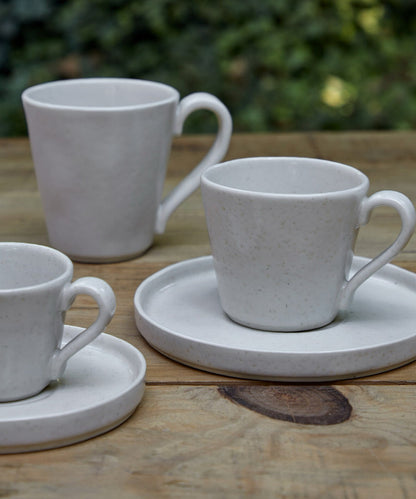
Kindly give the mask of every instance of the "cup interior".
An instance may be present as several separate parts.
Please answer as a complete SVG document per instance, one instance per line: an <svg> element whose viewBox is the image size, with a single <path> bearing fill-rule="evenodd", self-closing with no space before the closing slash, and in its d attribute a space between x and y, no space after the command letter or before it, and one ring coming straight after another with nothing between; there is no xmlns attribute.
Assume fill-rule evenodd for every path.
<svg viewBox="0 0 416 499"><path fill-rule="evenodd" d="M178 96L177 90L169 86L151 81L117 78L86 78L53 82L37 85L26 90L23 95L24 99L34 104L60 107L83 108L95 108L106 109L139 107L163 103L176 100Z"/></svg>
<svg viewBox="0 0 416 499"><path fill-rule="evenodd" d="M0 291L13 290L37 286L48 283L67 275L72 272L70 261L65 255L61 254L54 250L43 246L20 244L6 243L0 245Z"/></svg>
<svg viewBox="0 0 416 499"><path fill-rule="evenodd" d="M248 158L226 162L207 169L203 175L203 182L214 184L223 188L258 193L281 195L310 195L325 194L367 187L368 179L364 174L352 167L334 162L310 158L291 158L277 157L275 158Z"/></svg>

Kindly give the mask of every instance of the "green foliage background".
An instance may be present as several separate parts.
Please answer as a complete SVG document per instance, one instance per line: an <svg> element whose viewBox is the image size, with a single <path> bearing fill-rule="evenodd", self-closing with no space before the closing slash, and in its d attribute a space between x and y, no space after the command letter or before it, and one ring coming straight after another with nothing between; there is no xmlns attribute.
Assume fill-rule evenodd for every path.
<svg viewBox="0 0 416 499"><path fill-rule="evenodd" d="M235 131L375 129L399 129L414 128L416 121L416 2L411 0L99 0L0 0L0 136L25 135L26 128L20 100L21 91L30 85L51 80L77 77L112 76L139 78L161 81L175 86L183 96L194 91L206 91L217 95L232 112ZM209 113L199 112L187 122L186 132L212 132L216 127Z"/></svg>

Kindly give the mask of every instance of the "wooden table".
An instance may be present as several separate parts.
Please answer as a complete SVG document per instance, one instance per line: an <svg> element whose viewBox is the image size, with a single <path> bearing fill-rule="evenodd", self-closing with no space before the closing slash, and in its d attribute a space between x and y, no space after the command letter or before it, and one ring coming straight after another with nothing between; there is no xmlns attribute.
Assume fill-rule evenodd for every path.
<svg viewBox="0 0 416 499"><path fill-rule="evenodd" d="M0 497L34 498L65 497L111 498L164 497L194 498L199 497L310 497L383 498L416 497L416 363L380 375L329 384L292 384L257 382L229 378L182 366L158 354L138 335L133 316L133 295L141 280L172 263L210 253L201 200L198 191L182 205L170 219L165 235L157 236L154 246L140 258L117 264L75 264L75 278L92 275L105 279L115 290L118 304L116 314L106 332L124 339L141 350L148 363L146 393L138 409L121 427L86 442L54 450L16 455L0 456ZM402 191L416 203L416 132L327 133L235 135L227 158L254 156L287 155L319 157L348 163L364 171L370 178L371 192L385 188ZM27 139L2 139L0 143L0 240L48 244L47 236ZM399 229L398 217L389 209L378 209L372 217L370 225L362 230L357 245L357 254L372 256L387 246ZM212 138L203 136L178 138L174 142L166 186L170 188L202 157ZM82 326L95 318L95 307L90 299L80 297L67 316L67 323ZM415 236L394 263L416 272L416 241ZM333 425L327 415L328 407L340 413L342 422ZM229 398L239 392L247 399L251 408L244 407ZM269 417L258 412L262 405L274 405L275 417Z"/></svg>

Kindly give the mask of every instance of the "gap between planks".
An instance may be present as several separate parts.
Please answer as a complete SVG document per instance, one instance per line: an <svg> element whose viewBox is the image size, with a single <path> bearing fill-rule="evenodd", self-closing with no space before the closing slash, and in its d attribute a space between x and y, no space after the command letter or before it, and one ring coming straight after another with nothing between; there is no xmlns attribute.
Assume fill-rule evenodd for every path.
<svg viewBox="0 0 416 499"><path fill-rule="evenodd" d="M204 386L202 387L213 386L243 385L272 386L276 385L293 386L314 386L355 385L402 386L416 385L416 381L404 381L360 380L356 379L344 380L338 380L323 382L312 382L308 383L296 382L279 382L255 380L240 380L230 379L232 380L216 381L150 381L146 382L146 386Z"/></svg>

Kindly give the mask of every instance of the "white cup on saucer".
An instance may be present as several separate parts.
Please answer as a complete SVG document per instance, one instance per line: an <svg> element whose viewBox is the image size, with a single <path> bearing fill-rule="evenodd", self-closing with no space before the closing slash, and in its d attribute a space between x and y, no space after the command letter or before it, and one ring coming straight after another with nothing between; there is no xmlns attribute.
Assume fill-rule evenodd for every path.
<svg viewBox="0 0 416 499"><path fill-rule="evenodd" d="M92 277L83 277L71 283L73 272L73 264L67 256L52 248L32 244L11 242L0 244L0 402L4 402L23 399L39 393L52 381L62 376L69 358L92 341L102 332L115 313L115 296L110 286L103 280ZM64 314L79 293L89 295L95 299L99 310L98 317L92 325L80 333L62 348L61 343L64 327Z"/></svg>
<svg viewBox="0 0 416 499"><path fill-rule="evenodd" d="M353 167L320 159L280 157L238 159L210 167L202 175L201 188L221 304L224 311L234 321L253 328L274 331L303 331L318 328L331 322L339 312L348 309L353 294L360 285L401 251L412 235L415 227L415 210L408 198L400 193L392 191L380 191L367 198L369 180L363 173ZM350 277L353 249L359 227L367 223L372 209L382 205L390 206L397 210L402 220L402 229L391 246Z"/></svg>
<svg viewBox="0 0 416 499"><path fill-rule="evenodd" d="M194 93L180 100L178 91L167 85L150 81L119 78L86 78L45 83L26 89L22 95L37 180L43 206L50 244L75 260L89 262L106 262L126 260L142 253L152 245L154 234L163 232L169 216L199 185L203 169L222 160L228 148L232 130L231 116L225 106L215 97L206 93ZM215 141L208 153L194 170L161 202L164 180L173 135L181 134L183 124L189 114L200 109L210 110L218 117L219 128Z"/></svg>

